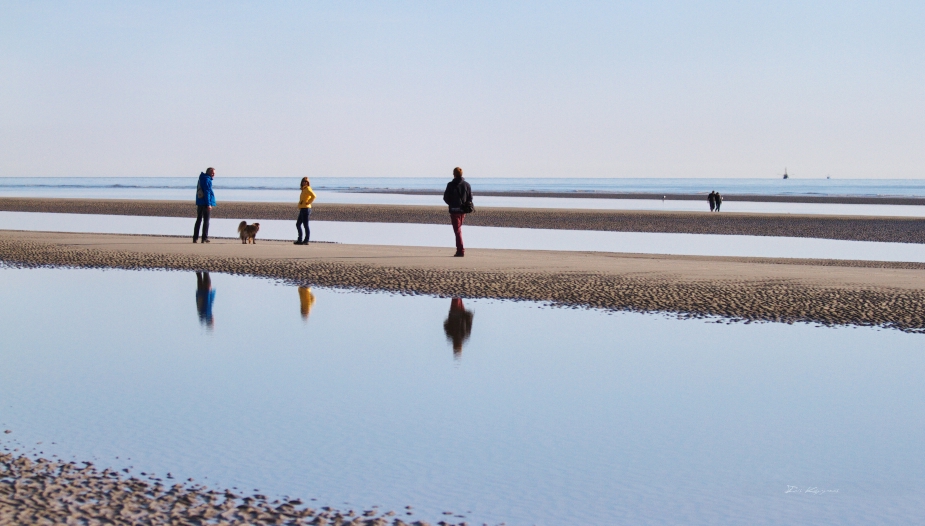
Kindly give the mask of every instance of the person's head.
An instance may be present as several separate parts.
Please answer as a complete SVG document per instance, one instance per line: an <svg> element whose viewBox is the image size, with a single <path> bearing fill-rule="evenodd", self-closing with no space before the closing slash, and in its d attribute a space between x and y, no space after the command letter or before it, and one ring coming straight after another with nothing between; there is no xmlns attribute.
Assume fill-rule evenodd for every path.
<svg viewBox="0 0 925 526"><path fill-rule="evenodd" d="M211 177L214 177L215 173L215 169L213 167L209 167L206 171L206 174Z"/></svg>
<svg viewBox="0 0 925 526"><path fill-rule="evenodd" d="M300 185L301 188L303 188L310 185L309 179L307 177L303 177L301 180Z"/></svg>
<svg viewBox="0 0 925 526"><path fill-rule="evenodd" d="M463 170L459 167L455 167L453 171L453 175L455 179L461 178L463 174Z"/></svg>

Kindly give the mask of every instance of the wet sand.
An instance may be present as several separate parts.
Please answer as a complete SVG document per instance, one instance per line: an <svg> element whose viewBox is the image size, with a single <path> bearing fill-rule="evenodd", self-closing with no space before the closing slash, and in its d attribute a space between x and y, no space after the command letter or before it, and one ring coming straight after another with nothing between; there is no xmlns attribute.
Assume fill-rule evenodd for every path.
<svg viewBox="0 0 925 526"><path fill-rule="evenodd" d="M66 266L84 268L204 270L272 278L313 285L449 297L488 298L537 301L561 306L586 307L623 311L667 313L681 317L714 317L725 320L889 327L908 332L925 332L925 268L924 264L820 260L796 260L504 250L468 250L465 258L451 258L453 250L436 248L324 244L297 246L287 242L259 241L257 245L243 245L237 240L214 239L210 245L192 244L188 238L170 237L0 231L0 260L15 266Z"/></svg>
<svg viewBox="0 0 925 526"><path fill-rule="evenodd" d="M484 207L467 216L465 224L475 226L627 232L674 233L800 237L845 240L911 243L925 243L925 218L780 214L590 210L499 208ZM180 217L195 217L196 209L191 203L182 201L105 200L97 199L0 198L0 210L5 211ZM312 220L323 221L440 224L449 224L445 206L373 205L321 204L313 206ZM285 203L223 202L213 210L213 217L253 220L269 219L295 220L296 210L294 205Z"/></svg>
<svg viewBox="0 0 925 526"><path fill-rule="evenodd" d="M723 201L797 203L902 205L925 205L925 197L877 196L802 195L776 195L732 194L722 193ZM477 195L486 196L510 197L574 198L601 199L674 200L707 202L707 192L691 194L663 193L600 192L588 191L562 192L536 191L479 191ZM348 190L353 193L373 193L411 195L426 195L443 196L442 192L429 190L393 189Z"/></svg>
<svg viewBox="0 0 925 526"><path fill-rule="evenodd" d="M118 525L161 524L184 525L223 525L238 524L261 525L325 525L402 526L406 525L423 526L429 523L408 518L409 512L401 511L408 523L396 517L397 512L376 509L339 511L326 507L317 510L308 507L299 499L271 500L262 495L237 495L229 490L216 490L187 481L182 483L148 474L138 478L123 472L96 468L90 462L74 463L39 458L31 459L26 455L13 453L0 453L0 526L34 524L111 524Z"/></svg>

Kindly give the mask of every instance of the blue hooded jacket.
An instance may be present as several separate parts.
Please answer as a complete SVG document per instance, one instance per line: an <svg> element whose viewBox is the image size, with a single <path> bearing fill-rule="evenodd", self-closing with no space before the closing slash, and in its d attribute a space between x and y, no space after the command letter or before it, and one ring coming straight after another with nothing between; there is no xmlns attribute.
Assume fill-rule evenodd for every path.
<svg viewBox="0 0 925 526"><path fill-rule="evenodd" d="M206 173L202 172L199 177L197 188L196 201L196 206L216 206L215 196L214 195L212 185L212 178L207 175Z"/></svg>

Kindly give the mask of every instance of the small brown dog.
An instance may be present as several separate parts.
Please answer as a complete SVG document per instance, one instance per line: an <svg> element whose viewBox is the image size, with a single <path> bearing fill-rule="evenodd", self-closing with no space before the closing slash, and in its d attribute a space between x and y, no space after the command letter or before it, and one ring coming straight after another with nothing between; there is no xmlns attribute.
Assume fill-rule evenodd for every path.
<svg viewBox="0 0 925 526"><path fill-rule="evenodd" d="M259 223L255 223L251 225L247 225L246 221L242 221L238 227L238 232L242 241L242 244L246 244L249 239L253 245L256 243L255 239L256 235L259 230Z"/></svg>

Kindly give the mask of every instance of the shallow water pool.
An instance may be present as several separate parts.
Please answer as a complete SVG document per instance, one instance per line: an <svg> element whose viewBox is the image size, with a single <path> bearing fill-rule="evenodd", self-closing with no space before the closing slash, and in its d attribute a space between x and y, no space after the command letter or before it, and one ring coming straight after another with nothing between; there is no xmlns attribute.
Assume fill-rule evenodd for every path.
<svg viewBox="0 0 925 526"><path fill-rule="evenodd" d="M535 303L406 296L304 287L239 276L182 272L0 268L0 422L6 447L144 472L276 495L318 499L316 504L355 509L377 505L435 522L448 510L474 524L666 524L809 524L916 523L925 519L925 462L919 452L925 439L925 336L886 330L679 320L664 316L544 307Z"/></svg>
<svg viewBox="0 0 925 526"><path fill-rule="evenodd" d="M463 236L467 248L574 251L707 256L853 260L901 262L925 262L925 244L765 236L540 229L497 227L463 226ZM189 218L17 212L0 212L0 227L9 230L191 236L193 220ZM345 222L311 221L311 241L374 245L442 247L454 249L454 237L449 225L393 223ZM297 234L294 221L274 220L260 220L258 239L294 240ZM239 219L212 219L210 225L210 236L236 238Z"/></svg>

